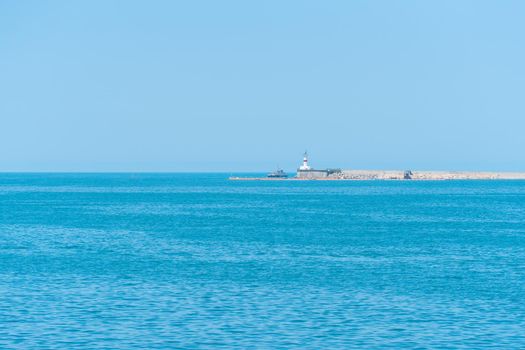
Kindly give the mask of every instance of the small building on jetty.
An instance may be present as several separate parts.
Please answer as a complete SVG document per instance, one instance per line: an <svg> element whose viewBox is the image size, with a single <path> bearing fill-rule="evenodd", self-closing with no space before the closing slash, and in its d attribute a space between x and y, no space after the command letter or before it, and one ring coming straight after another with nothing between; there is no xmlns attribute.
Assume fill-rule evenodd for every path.
<svg viewBox="0 0 525 350"><path fill-rule="evenodd" d="M306 151L304 154L303 161L302 165L297 169L296 177L302 179L320 179L328 177L343 173L341 169L314 169L308 165L308 155Z"/></svg>

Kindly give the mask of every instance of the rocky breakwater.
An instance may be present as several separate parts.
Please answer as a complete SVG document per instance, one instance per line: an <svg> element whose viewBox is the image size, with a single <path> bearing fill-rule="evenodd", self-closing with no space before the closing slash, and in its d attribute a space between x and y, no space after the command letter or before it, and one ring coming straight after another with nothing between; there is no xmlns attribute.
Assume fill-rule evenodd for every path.
<svg viewBox="0 0 525 350"><path fill-rule="evenodd" d="M334 179L357 180L443 180L525 180L525 173L511 172L476 172L472 171L468 172L462 171L410 171L408 179L407 176L407 171L395 170L344 170L336 176L334 176Z"/></svg>

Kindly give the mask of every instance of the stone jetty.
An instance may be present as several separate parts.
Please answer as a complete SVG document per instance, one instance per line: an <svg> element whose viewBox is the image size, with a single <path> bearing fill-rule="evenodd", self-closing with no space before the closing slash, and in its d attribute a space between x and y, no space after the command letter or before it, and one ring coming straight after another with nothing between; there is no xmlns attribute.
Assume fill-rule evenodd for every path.
<svg viewBox="0 0 525 350"><path fill-rule="evenodd" d="M320 181L339 180L404 180L408 181L415 180L525 180L525 172L488 172L466 171L418 171L396 170L342 170L323 177L308 178L302 177L278 178L254 177L230 177L230 180L258 180L281 181L301 181L316 180Z"/></svg>

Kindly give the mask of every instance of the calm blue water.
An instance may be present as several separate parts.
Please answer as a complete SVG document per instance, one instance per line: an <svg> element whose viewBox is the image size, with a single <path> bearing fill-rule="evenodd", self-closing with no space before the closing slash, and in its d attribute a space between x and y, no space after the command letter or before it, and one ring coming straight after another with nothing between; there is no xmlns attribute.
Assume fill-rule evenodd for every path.
<svg viewBox="0 0 525 350"><path fill-rule="evenodd" d="M223 174L0 174L0 348L123 348L313 348L508 348L525 347L525 181L421 182L228 182Z"/></svg>

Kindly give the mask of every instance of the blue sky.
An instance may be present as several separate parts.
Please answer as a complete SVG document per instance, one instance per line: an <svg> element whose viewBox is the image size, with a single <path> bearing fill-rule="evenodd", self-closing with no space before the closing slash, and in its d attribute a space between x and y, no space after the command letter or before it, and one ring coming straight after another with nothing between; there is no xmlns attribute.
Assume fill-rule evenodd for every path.
<svg viewBox="0 0 525 350"><path fill-rule="evenodd" d="M524 1L128 1L1 1L0 9L0 171L270 171L278 165L292 171L299 165L303 151L309 149L312 165L319 167L417 169L525 170L525 44Z"/></svg>

